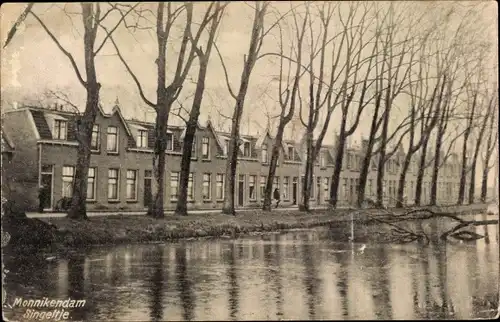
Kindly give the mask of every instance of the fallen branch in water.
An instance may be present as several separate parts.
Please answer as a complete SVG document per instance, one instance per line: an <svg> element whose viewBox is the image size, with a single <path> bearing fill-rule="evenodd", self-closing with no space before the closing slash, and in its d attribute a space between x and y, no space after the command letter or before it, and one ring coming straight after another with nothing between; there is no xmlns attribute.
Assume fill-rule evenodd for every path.
<svg viewBox="0 0 500 322"><path fill-rule="evenodd" d="M442 218L448 218L458 222L458 224L454 227L441 234L440 239L442 240L446 240L450 237L464 241L471 241L483 238L485 236L469 231L460 231L460 230L468 227L494 225L493 224L499 225L498 219L488 220L468 220L461 218L457 215L445 212L437 212L431 209L427 208L416 209L406 208L408 210L400 214L398 214L384 207L384 215L371 216L369 219L392 227L392 233L396 233L399 237L400 241L406 243L418 240L426 240L426 244L431 241L425 232L415 232L409 229L401 227L398 223L413 221L419 221Z"/></svg>

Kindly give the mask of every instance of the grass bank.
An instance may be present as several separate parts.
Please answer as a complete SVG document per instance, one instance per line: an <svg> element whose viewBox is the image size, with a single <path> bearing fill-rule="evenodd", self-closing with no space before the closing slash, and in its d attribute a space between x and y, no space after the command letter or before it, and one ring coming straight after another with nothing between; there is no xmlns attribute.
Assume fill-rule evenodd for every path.
<svg viewBox="0 0 500 322"><path fill-rule="evenodd" d="M130 215L120 215L92 217L87 221L80 222L64 218L53 218L41 219L45 222L51 224L54 230L54 244L69 248L95 245L129 243L158 242L192 238L203 238L214 237L231 238L250 233L260 233L292 229L330 226L339 240L347 240L350 235L351 214L353 214L357 227L355 231L355 238L360 241L371 238L380 239L384 237L384 230L370 229L367 224L373 216L382 215L387 212L377 209L367 209L359 210L339 209L337 210L319 210L309 213L305 213L297 211L275 211L266 213L259 210L247 211L236 216L232 216L214 213L210 214L195 214L184 217L171 215L161 219L154 219L146 216ZM432 208L434 211L458 214L485 212L487 205L469 205L469 206ZM401 214L404 210L390 210ZM373 234L379 231L379 238Z"/></svg>

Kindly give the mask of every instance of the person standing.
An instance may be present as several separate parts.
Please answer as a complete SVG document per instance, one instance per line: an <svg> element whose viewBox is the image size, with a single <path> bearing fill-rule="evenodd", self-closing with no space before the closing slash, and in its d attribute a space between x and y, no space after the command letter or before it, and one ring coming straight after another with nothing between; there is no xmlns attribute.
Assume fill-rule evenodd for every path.
<svg viewBox="0 0 500 322"><path fill-rule="evenodd" d="M279 205L280 201L280 193L278 188L277 187L274 191L274 196L273 196L276 201L276 209Z"/></svg>

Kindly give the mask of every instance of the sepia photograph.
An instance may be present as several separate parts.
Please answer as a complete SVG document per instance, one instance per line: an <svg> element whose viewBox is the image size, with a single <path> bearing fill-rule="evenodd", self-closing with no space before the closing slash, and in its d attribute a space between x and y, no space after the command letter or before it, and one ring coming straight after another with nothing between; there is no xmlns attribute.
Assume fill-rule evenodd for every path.
<svg viewBox="0 0 500 322"><path fill-rule="evenodd" d="M500 260L499 243L499 92L498 3L494 1L254 1L3 3L0 8L2 319L6 321L265 321L294 320L458 320L499 319Z"/></svg>

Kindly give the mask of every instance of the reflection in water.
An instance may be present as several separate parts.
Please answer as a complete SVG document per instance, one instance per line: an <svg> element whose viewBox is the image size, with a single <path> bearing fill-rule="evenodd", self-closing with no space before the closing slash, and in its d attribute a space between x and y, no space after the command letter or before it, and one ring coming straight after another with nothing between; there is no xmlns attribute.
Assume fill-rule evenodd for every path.
<svg viewBox="0 0 500 322"><path fill-rule="evenodd" d="M71 318L89 321L132 320L220 320L335 319L381 319L492 318L498 305L499 260L497 238L498 226L488 226L489 239L472 243L426 246L414 244L398 246L368 245L364 252L351 251L351 244L336 243L320 237L326 235L313 230L242 238L237 240L199 241L160 245L135 245L126 247L96 248L87 253L52 262L20 262L10 269L7 286L9 295L37 299L42 297L85 299L87 303L83 309L71 310ZM6 317L18 321L25 311L15 310L6 313ZM484 234L484 228L478 227L477 233Z"/></svg>
<svg viewBox="0 0 500 322"><path fill-rule="evenodd" d="M150 308L150 317L151 321L163 321L163 298L165 281L164 280L165 276L164 271L167 268L164 265L163 252L161 246L154 246L148 251L144 252L143 260L146 262L151 264L154 270L149 274L149 278Z"/></svg>
<svg viewBox="0 0 500 322"><path fill-rule="evenodd" d="M186 248L185 243L176 248L175 254L176 264L176 271L177 289L180 295L181 304L183 309L183 319L189 321L193 319L193 317L195 302L194 295L192 289L192 282L188 274L187 269Z"/></svg>
<svg viewBox="0 0 500 322"><path fill-rule="evenodd" d="M306 242L303 246L303 258L305 270L304 279L304 284L306 292L308 297L307 302L309 317L312 320L316 319L316 304L318 301L318 280L317 263L315 263L315 251L310 243Z"/></svg>
<svg viewBox="0 0 500 322"><path fill-rule="evenodd" d="M232 320L238 320L237 318L239 303L238 297L239 297L236 267L236 252L235 248L237 247L235 243L231 243L229 250L230 250L228 259L229 265L228 271L229 283L229 304L230 316ZM242 248L239 249L242 250Z"/></svg>
<svg viewBox="0 0 500 322"><path fill-rule="evenodd" d="M85 257L82 253L81 255L73 255L69 258L68 263L68 285L67 298L79 300L86 299L85 289L84 285L85 281L84 267L85 261ZM86 316L87 308L83 307L72 309L71 316L72 320L86 320Z"/></svg>

